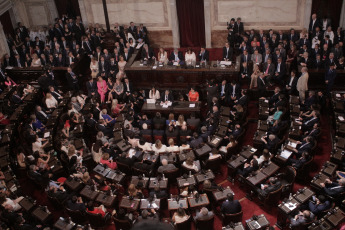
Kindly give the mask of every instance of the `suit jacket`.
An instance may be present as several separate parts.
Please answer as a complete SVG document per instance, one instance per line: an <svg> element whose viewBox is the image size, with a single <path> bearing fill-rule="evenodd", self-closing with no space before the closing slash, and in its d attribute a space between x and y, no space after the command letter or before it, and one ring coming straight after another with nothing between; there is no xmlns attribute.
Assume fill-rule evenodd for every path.
<svg viewBox="0 0 345 230"><path fill-rule="evenodd" d="M278 62L277 64L276 71L279 75L277 76L281 79L283 79L286 73L286 67L285 62L281 62L280 66L280 70L278 73Z"/></svg>
<svg viewBox="0 0 345 230"><path fill-rule="evenodd" d="M184 57L181 51L178 51L178 58L180 61L184 61ZM169 61L174 61L175 59L175 54L176 53L172 52L169 57Z"/></svg>
<svg viewBox="0 0 345 230"><path fill-rule="evenodd" d="M107 73L110 71L110 64L109 62L105 60L104 63L104 64L103 66L101 61L99 61L99 72L103 73L103 69L104 67L104 72Z"/></svg>
<svg viewBox="0 0 345 230"><path fill-rule="evenodd" d="M326 71L325 76L325 81L328 81L328 85L331 86L334 84L334 81L336 77L336 70L332 70L330 69Z"/></svg>
<svg viewBox="0 0 345 230"><path fill-rule="evenodd" d="M241 54L241 60L240 58L241 63L245 62L249 63L247 62L251 61L251 55L248 53L246 56L247 56L245 60L245 56L244 54Z"/></svg>
<svg viewBox="0 0 345 230"><path fill-rule="evenodd" d="M254 64L259 63L263 62L262 61L262 54L259 53L258 55L253 54L252 56L251 54L251 60L252 60Z"/></svg>
<svg viewBox="0 0 345 230"><path fill-rule="evenodd" d="M244 107L245 106L247 105L248 101L248 96L246 95L242 95L244 96L240 96L237 103L238 104Z"/></svg>
<svg viewBox="0 0 345 230"><path fill-rule="evenodd" d="M235 22L234 27L234 31L235 33L239 33L239 34L243 33L244 29L244 26L242 22L241 21L239 25L237 22Z"/></svg>
<svg viewBox="0 0 345 230"><path fill-rule="evenodd" d="M91 84L88 80L86 83L87 93L88 91L88 97L92 97L92 93L95 93L97 90L97 84L94 80Z"/></svg>
<svg viewBox="0 0 345 230"><path fill-rule="evenodd" d="M279 182L278 180L275 184L271 185L268 186L268 187L261 191L261 194L265 196L266 196L270 193L278 190L281 186L280 180Z"/></svg>
<svg viewBox="0 0 345 230"><path fill-rule="evenodd" d="M198 58L199 62L200 61L204 60L209 61L209 51L207 50L205 50L203 54L199 53Z"/></svg>
<svg viewBox="0 0 345 230"><path fill-rule="evenodd" d="M269 69L268 67L268 63L264 63L263 68L263 73L266 73L267 67L268 69L268 74L270 77L274 77L273 76L275 72L275 66L272 62L269 66Z"/></svg>
<svg viewBox="0 0 345 230"><path fill-rule="evenodd" d="M229 85L227 82L224 86L224 95L221 95L222 91L222 89L223 85L221 84L217 87L219 87L219 89L220 96L228 96L229 86Z"/></svg>
<svg viewBox="0 0 345 230"><path fill-rule="evenodd" d="M131 57L132 54L128 51L127 55L127 59L125 53L122 53L122 57L123 56L125 61L128 62L128 61ZM150 55L152 58L151 54ZM145 52L146 52L146 51L145 50Z"/></svg>
<svg viewBox="0 0 345 230"><path fill-rule="evenodd" d="M321 26L320 22L318 18L316 18L314 24L313 21L314 20L310 19L309 28L309 30L307 31L315 32L315 28L317 27L321 27L319 28L322 29Z"/></svg>
<svg viewBox="0 0 345 230"><path fill-rule="evenodd" d="M92 54L93 50L93 46L90 41L88 41L88 45L86 41L83 41L83 47L84 51L88 54Z"/></svg>
<svg viewBox="0 0 345 230"><path fill-rule="evenodd" d="M238 200L230 201L227 200L223 202L221 208L221 212L225 214L232 214L239 213L242 209L241 205Z"/></svg>
<svg viewBox="0 0 345 230"><path fill-rule="evenodd" d="M328 185L324 188L325 193L330 196L336 196L340 194L341 193L345 192L345 188L344 186L340 186L338 183L334 182L332 184Z"/></svg>
<svg viewBox="0 0 345 230"><path fill-rule="evenodd" d="M239 98L240 94L241 91L240 86L239 84L235 84L235 92L233 92L234 90L232 85L229 85L228 95L229 97L233 95L233 94L237 97L235 98Z"/></svg>
<svg viewBox="0 0 345 230"><path fill-rule="evenodd" d="M291 92L295 92L297 91L297 87L296 89L297 85L298 77L296 76L295 75L294 80L293 78L290 88L291 86ZM286 85L289 85L291 80L291 75L286 83Z"/></svg>
<svg viewBox="0 0 345 230"><path fill-rule="evenodd" d="M294 35L290 34L288 36L289 41L293 40L291 41L295 42L298 41L299 37L299 35L295 33Z"/></svg>
<svg viewBox="0 0 345 230"><path fill-rule="evenodd" d="M170 93L166 96L168 96L168 101L172 101L171 102L173 101L173 97L172 93ZM161 101L165 102L166 100L165 101L166 95L164 94L166 93L162 94L161 99Z"/></svg>
<svg viewBox="0 0 345 230"><path fill-rule="evenodd" d="M233 48L229 47L227 51L227 48L225 47L223 47L223 59L228 58L226 59L232 60L233 54Z"/></svg>
<svg viewBox="0 0 345 230"><path fill-rule="evenodd" d="M308 89L308 81L309 77L308 73L304 73L306 74L301 75L297 82L297 86L296 87L298 91L307 91Z"/></svg>

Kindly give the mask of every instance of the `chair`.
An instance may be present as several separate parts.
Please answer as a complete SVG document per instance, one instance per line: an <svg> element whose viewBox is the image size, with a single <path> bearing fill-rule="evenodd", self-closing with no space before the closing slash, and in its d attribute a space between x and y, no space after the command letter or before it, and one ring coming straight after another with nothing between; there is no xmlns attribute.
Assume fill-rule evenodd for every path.
<svg viewBox="0 0 345 230"><path fill-rule="evenodd" d="M180 223L175 224L175 230L190 230L191 228L191 222L190 218L185 221Z"/></svg>
<svg viewBox="0 0 345 230"><path fill-rule="evenodd" d="M142 136L146 143L147 142L152 143L153 141L151 140L153 140L151 135L142 135Z"/></svg>
<svg viewBox="0 0 345 230"><path fill-rule="evenodd" d="M62 201L63 202L59 201L56 197L53 197L48 194L47 193L48 200L53 204L54 208L54 209L58 210L63 208L63 204L64 204L66 200Z"/></svg>
<svg viewBox="0 0 345 230"><path fill-rule="evenodd" d="M131 229L132 225L128 220L121 220L114 217L113 219L115 224L116 229L128 230Z"/></svg>
<svg viewBox="0 0 345 230"><path fill-rule="evenodd" d="M213 171L213 172L217 172L220 171L221 167L220 166L222 162L222 158L220 157L213 159L209 159L204 162L204 167L205 169L209 169Z"/></svg>
<svg viewBox="0 0 345 230"><path fill-rule="evenodd" d="M127 165L117 161L116 163L117 163L118 170L119 170L129 176L133 174L132 173L130 166Z"/></svg>
<svg viewBox="0 0 345 230"><path fill-rule="evenodd" d="M164 142L164 140L162 135L154 135L153 137L155 143L156 140L160 140L163 144Z"/></svg>
<svg viewBox="0 0 345 230"><path fill-rule="evenodd" d="M282 192L282 190L283 186L281 186L278 190L271 192L265 197L264 197L262 201L264 205L266 205L272 207L276 207L278 205Z"/></svg>
<svg viewBox="0 0 345 230"><path fill-rule="evenodd" d="M229 224L231 222L233 223L242 222L243 211L240 211L240 212L233 214L223 214L223 226L225 226Z"/></svg>
<svg viewBox="0 0 345 230"><path fill-rule="evenodd" d="M143 170L133 167L132 168L132 175L137 176L145 174L145 176L150 176L152 172L150 171Z"/></svg>
<svg viewBox="0 0 345 230"><path fill-rule="evenodd" d="M67 213L69 217L70 216L73 222L81 225L84 225L87 221L85 214L85 213L78 210L73 210L66 208L65 209Z"/></svg>
<svg viewBox="0 0 345 230"><path fill-rule="evenodd" d="M312 157L314 156L310 157L309 161L305 162L301 168L297 169L297 173L296 177L301 180L303 181L307 181L309 176L309 169L313 161L314 157Z"/></svg>
<svg viewBox="0 0 345 230"><path fill-rule="evenodd" d="M100 214L95 214L87 212L86 213L86 217L88 220L92 228L99 228L103 229L104 227L108 225L109 216L108 212L104 217Z"/></svg>
<svg viewBox="0 0 345 230"><path fill-rule="evenodd" d="M280 180L282 184L282 197L285 197L292 192L293 185L295 181L296 175L297 174L295 169L291 166L287 166L284 173L279 174Z"/></svg>
<svg viewBox="0 0 345 230"><path fill-rule="evenodd" d="M179 168L177 168L169 171L165 171L164 173L165 177L169 180L168 181L169 184L174 183L176 182L176 178L180 176L180 172Z"/></svg>
<svg viewBox="0 0 345 230"><path fill-rule="evenodd" d="M201 220L197 220L195 221L196 227L199 230L208 230L213 229L214 220L214 216L210 217L206 219Z"/></svg>

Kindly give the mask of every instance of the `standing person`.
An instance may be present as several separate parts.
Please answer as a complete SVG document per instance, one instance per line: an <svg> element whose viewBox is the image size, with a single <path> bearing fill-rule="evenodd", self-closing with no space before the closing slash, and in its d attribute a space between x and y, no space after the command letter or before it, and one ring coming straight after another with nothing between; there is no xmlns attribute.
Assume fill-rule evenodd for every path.
<svg viewBox="0 0 345 230"><path fill-rule="evenodd" d="M309 75L307 71L308 71L308 68L306 67L301 68L302 74L300 77L297 82L297 90L299 93L300 101L303 102L304 102L305 98L305 93L308 89L308 81Z"/></svg>
<svg viewBox="0 0 345 230"><path fill-rule="evenodd" d="M107 91L107 85L105 80L100 76L99 75L97 83L98 93L100 95L101 103L104 103L105 101L105 95Z"/></svg>
<svg viewBox="0 0 345 230"><path fill-rule="evenodd" d="M325 76L325 82L326 86L327 94L331 94L330 93L333 87L336 76L335 64L333 63L331 63L329 69L326 71Z"/></svg>

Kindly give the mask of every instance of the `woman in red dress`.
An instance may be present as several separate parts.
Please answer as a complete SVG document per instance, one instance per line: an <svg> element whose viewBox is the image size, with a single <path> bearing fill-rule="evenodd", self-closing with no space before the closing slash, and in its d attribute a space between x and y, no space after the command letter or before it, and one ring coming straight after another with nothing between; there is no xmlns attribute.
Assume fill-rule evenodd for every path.
<svg viewBox="0 0 345 230"><path fill-rule="evenodd" d="M190 101L199 101L199 96L198 92L196 92L194 87L191 87L191 89L188 95L189 102Z"/></svg>

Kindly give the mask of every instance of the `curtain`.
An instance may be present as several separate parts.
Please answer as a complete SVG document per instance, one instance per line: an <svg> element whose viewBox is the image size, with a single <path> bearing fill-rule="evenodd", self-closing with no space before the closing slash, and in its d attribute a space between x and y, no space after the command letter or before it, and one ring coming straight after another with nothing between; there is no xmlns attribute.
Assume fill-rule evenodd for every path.
<svg viewBox="0 0 345 230"><path fill-rule="evenodd" d="M203 0L176 0L177 16L178 16L180 36L180 43L181 47L198 47L205 46L205 33L204 10L204 4Z"/></svg>
<svg viewBox="0 0 345 230"><path fill-rule="evenodd" d="M324 17L330 18L331 20L332 29L335 33L336 30L339 25L340 17L343 1L344 0L313 0L312 3L312 14L316 13L321 20Z"/></svg>
<svg viewBox="0 0 345 230"><path fill-rule="evenodd" d="M79 6L78 0L55 0L55 2L58 12L60 18L61 18L63 14L67 14L70 18L71 17L81 16Z"/></svg>
<svg viewBox="0 0 345 230"><path fill-rule="evenodd" d="M8 34L14 35L12 34L14 34L14 30L11 19L9 12L10 11L7 11L0 16L0 21L3 27L3 28L5 35Z"/></svg>

